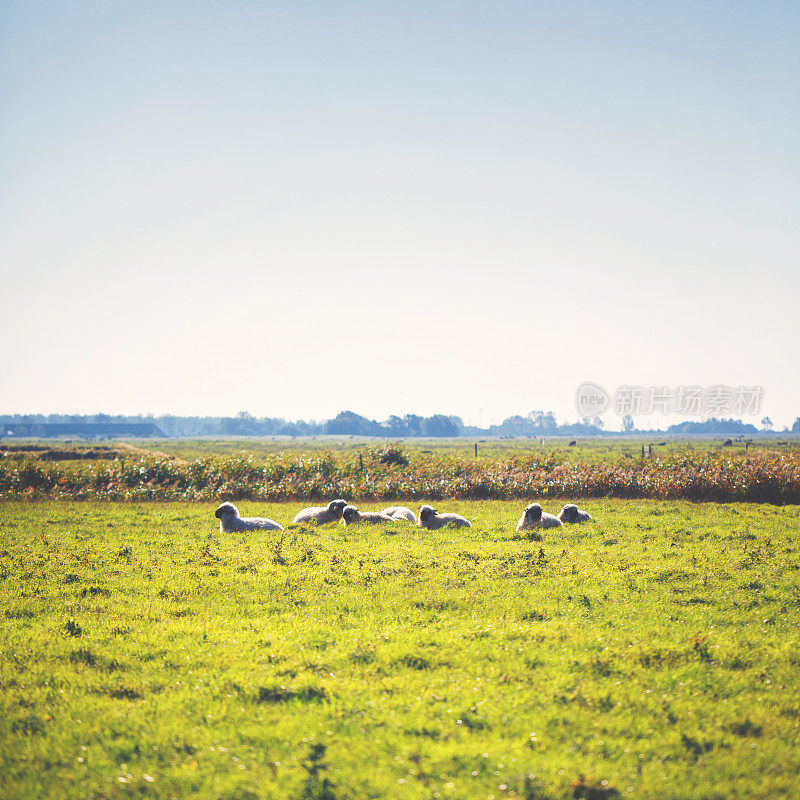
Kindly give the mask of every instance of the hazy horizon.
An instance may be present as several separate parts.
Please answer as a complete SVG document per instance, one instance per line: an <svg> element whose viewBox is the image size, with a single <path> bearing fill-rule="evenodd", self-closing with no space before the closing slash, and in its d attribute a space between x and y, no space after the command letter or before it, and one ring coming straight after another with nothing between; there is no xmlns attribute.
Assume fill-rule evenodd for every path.
<svg viewBox="0 0 800 800"><path fill-rule="evenodd" d="M601 416L604 420L602 433L666 433L671 425L696 422L705 423L710 420L710 416L649 415L635 417L633 430L623 431L620 416L609 413ZM271 419L263 415L251 415L246 410L230 415L178 415L167 412L160 414L147 413L129 414L117 414L100 411L92 413L34 412L5 412L0 409L0 416L21 416L25 417L48 416L89 417L106 416L111 418L122 417L135 417L143 420L173 417L180 419L235 419L244 414L254 419ZM790 430L793 423L779 426L774 420L771 428L763 428L759 414L751 417L715 417L722 422L731 419L755 426L759 433L797 435ZM352 409L343 409L331 418L296 418L272 417L272 419L284 419L288 424L301 423L319 425L337 417L342 413L352 413L365 417ZM317 436L349 437L362 434L331 434L317 433L287 434L266 433L262 434L246 434L250 436L271 438ZM461 418L465 427L488 431L493 426L500 425L506 420L493 420L479 419L473 422ZM414 416L413 412L399 411L371 420L382 424L390 421L390 417ZM560 418L556 415L557 426L567 426L580 423L587 418L571 417ZM694 433L691 435L706 436L735 435L735 431L718 431L713 434L709 432ZM545 436L573 436L574 432L541 433ZM204 433L197 437L235 436L234 434ZM508 416L529 418L533 412L520 412ZM414 435L408 438L432 438L430 435ZM181 438L194 438L192 436L181 434ZM538 434L521 434L529 438ZM580 434L589 437L599 434ZM429 418L422 415L415 415L425 419ZM407 438L404 434L398 438Z"/></svg>
<svg viewBox="0 0 800 800"><path fill-rule="evenodd" d="M746 423L770 416L778 429L800 417L800 258L800 6L790 2L555 4L522 2L360 3L90 3L5 3L0 10L0 322L0 410L4 413L141 413L327 419L346 409L380 420L393 413L452 414L485 425L539 408L575 420L578 384L665 386L762 386L764 407Z"/></svg>

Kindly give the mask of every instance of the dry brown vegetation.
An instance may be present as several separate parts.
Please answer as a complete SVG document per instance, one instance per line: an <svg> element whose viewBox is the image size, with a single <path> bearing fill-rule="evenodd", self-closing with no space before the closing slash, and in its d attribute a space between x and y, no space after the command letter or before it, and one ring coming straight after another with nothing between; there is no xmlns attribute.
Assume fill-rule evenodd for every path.
<svg viewBox="0 0 800 800"><path fill-rule="evenodd" d="M679 499L726 502L743 501L783 504L800 502L800 453L796 450L761 450L753 452L684 449L645 459L621 459L587 463L566 460L559 452L510 455L488 459L473 459L457 455L405 451L398 445L382 445L362 452L325 450L277 452L256 459L249 453L223 457L208 456L182 462L163 454L108 450L104 458L85 456L76 461L46 463L46 452L9 455L0 460L0 498L96 499L115 500L209 500L220 498L274 501L343 497L352 500L382 500L426 498L501 499L596 497Z"/></svg>

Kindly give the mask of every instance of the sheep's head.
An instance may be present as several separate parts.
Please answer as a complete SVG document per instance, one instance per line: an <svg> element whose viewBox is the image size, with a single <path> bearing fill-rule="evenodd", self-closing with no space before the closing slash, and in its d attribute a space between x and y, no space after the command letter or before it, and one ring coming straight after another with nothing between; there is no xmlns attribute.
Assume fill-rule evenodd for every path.
<svg viewBox="0 0 800 800"><path fill-rule="evenodd" d="M577 521L579 516L578 511L578 507L574 504L568 504L563 507L562 512L562 520L571 523Z"/></svg>
<svg viewBox="0 0 800 800"><path fill-rule="evenodd" d="M426 505L420 507L419 518L424 524L437 515L436 510L432 506Z"/></svg>
<svg viewBox="0 0 800 800"><path fill-rule="evenodd" d="M221 519L225 516L232 516L239 517L239 512L235 505L229 502L224 502L215 510L215 517Z"/></svg>
<svg viewBox="0 0 800 800"><path fill-rule="evenodd" d="M542 518L542 509L541 505L537 503L534 503L527 506L525 510L525 519L532 522L539 522Z"/></svg>
<svg viewBox="0 0 800 800"><path fill-rule="evenodd" d="M349 524L357 520L360 515L358 510L355 506L347 505L343 510L342 515L346 523Z"/></svg>
<svg viewBox="0 0 800 800"><path fill-rule="evenodd" d="M338 519L342 517L343 511L348 504L345 500L341 499L336 499L338 500L331 501L328 506L328 510Z"/></svg>

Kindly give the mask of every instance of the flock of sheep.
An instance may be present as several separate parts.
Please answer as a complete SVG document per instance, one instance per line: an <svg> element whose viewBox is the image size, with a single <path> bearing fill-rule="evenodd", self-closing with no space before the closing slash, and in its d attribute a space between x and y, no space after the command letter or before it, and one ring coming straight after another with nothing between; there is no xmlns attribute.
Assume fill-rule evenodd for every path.
<svg viewBox="0 0 800 800"><path fill-rule="evenodd" d="M434 530L447 526L456 528L471 527L470 521L456 513L440 513L428 504L420 507L418 522L413 510L403 506L391 506L379 511L360 511L355 506L347 504L345 500L337 499L322 507L310 507L300 511L292 522L316 525L338 522L345 525L390 523L398 521L416 523L419 528ZM543 511L540 504L532 503L526 507L516 527L517 532L525 530L559 528L565 523L580 523L591 519L590 515L573 504L566 504L557 516ZM216 510L215 515L220 521L220 532L232 532L262 530L284 530L280 524L268 518L241 518L235 505L224 501Z"/></svg>

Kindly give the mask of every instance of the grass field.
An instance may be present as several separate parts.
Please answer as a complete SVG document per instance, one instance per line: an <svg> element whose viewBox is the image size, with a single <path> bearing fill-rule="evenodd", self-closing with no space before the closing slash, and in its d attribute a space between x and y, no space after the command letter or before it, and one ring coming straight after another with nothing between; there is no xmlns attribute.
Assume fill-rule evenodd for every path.
<svg viewBox="0 0 800 800"><path fill-rule="evenodd" d="M472 438L409 438L396 441L410 455L430 454L474 459L477 444L479 461L501 460L516 457L545 457L554 455L568 463L590 463L616 462L641 457L642 447L647 451L652 444L652 454L662 457L685 451L705 451L719 449L729 436L639 435L612 437L537 437L476 439ZM151 453L183 460L213 457L232 457L244 453L256 460L267 459L279 453L308 455L328 451L338 455L356 454L393 440L358 437L315 436L311 437L270 437L179 439L131 439L90 443L73 440L7 440L5 446L11 448L9 456L31 444L40 447L52 447L63 451L86 449L108 449L110 458L119 453ZM800 450L800 437L792 434L748 437L747 452ZM745 451L745 441L733 440L732 446L726 452L737 453Z"/></svg>
<svg viewBox="0 0 800 800"><path fill-rule="evenodd" d="M664 456L687 449L701 451L718 448L730 437L724 436L710 437L654 436L639 435L615 437L545 437L470 439L403 439L399 442L408 453L416 455L422 453L473 458L477 443L479 460L532 456L545 457L554 453L567 462L601 463L641 457L642 445L647 449L652 443L653 454ZM171 440L137 440L131 443L145 450L158 451L183 459L247 453L255 458L265 458L278 452L307 452L330 450L336 453L355 452L373 447L382 440L353 437L321 437L282 437L237 439ZM800 448L800 438L792 434L781 437L753 437L747 452ZM736 452L745 451L745 441L735 441L729 451Z"/></svg>
<svg viewBox="0 0 800 800"><path fill-rule="evenodd" d="M425 532L399 523L386 529L295 529L282 534L219 534L211 503L0 503L0 798L218 797L223 798L486 798L789 798L800 793L800 507L594 499L583 504L597 520L529 541L512 533L523 503L498 501L438 503L476 519L472 530ZM286 524L300 506L240 502L242 514L265 513Z"/></svg>

